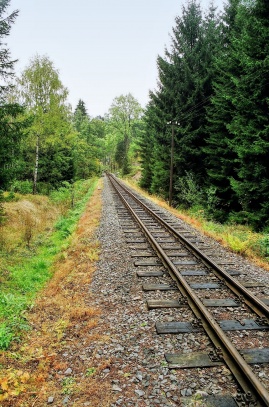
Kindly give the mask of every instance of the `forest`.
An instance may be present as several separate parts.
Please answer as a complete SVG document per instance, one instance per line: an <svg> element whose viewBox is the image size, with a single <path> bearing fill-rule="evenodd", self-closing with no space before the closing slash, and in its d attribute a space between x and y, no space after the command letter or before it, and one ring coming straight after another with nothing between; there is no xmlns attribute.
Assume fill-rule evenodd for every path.
<svg viewBox="0 0 269 407"><path fill-rule="evenodd" d="M8 47L5 43L18 14L18 10L7 15L10 0L3 0L0 6L0 188L0 220L5 218L1 201L12 200L15 193L28 193L49 195L63 186L72 189L73 182L98 175L107 170L123 175L140 173L140 187L171 202L174 207L195 208L202 211L207 218L223 223L240 223L265 232L269 231L269 162L268 158L269 142L269 4L267 0L228 0L223 12L219 13L212 3L208 11L203 11L198 0L190 0L182 7L171 31L171 43L157 59L158 77L156 88L150 91L148 105L143 109L132 94L116 96L107 114L103 117L91 117L83 100L79 100L73 112L68 102L68 90L61 81L58 70L48 56L35 55L20 76L16 75L16 61L11 59Z"/></svg>

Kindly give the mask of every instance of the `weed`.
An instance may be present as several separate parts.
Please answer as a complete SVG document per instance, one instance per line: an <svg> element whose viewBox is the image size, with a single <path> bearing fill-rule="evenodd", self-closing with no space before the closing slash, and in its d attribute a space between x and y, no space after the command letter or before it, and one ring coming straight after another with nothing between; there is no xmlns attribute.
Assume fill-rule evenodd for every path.
<svg viewBox="0 0 269 407"><path fill-rule="evenodd" d="M21 371L13 371L9 370L4 376L0 377L0 401L3 401L7 399L11 396L17 396L21 393L25 391L25 384L29 381L30 377L29 373Z"/></svg>
<svg viewBox="0 0 269 407"><path fill-rule="evenodd" d="M3 324L0 324L0 349L4 350L8 348L12 340L14 335L10 328L5 323L1 323Z"/></svg>
<svg viewBox="0 0 269 407"><path fill-rule="evenodd" d="M30 244L33 238L34 234L34 230L36 226L36 220L32 214L28 212L26 212L22 218L22 221L24 229L23 238L26 243L28 249L30 248Z"/></svg>
<svg viewBox="0 0 269 407"><path fill-rule="evenodd" d="M212 404L206 401L202 394L198 393L191 397L188 404L188 407L212 407Z"/></svg>
<svg viewBox="0 0 269 407"><path fill-rule="evenodd" d="M75 379L71 377L67 377L62 380L62 394L69 395L71 395L73 393L75 385Z"/></svg>
<svg viewBox="0 0 269 407"><path fill-rule="evenodd" d="M90 369L89 367L86 371L85 377L86 375L86 377L93 376L95 374L96 370L96 368L92 367Z"/></svg>
<svg viewBox="0 0 269 407"><path fill-rule="evenodd" d="M69 324L69 322L63 319L61 319L57 321L53 328L53 330L56 334L58 340L62 339L62 338L64 335L64 333Z"/></svg>
<svg viewBox="0 0 269 407"><path fill-rule="evenodd" d="M128 372L127 372L122 375L125 377L130 377L132 374Z"/></svg>

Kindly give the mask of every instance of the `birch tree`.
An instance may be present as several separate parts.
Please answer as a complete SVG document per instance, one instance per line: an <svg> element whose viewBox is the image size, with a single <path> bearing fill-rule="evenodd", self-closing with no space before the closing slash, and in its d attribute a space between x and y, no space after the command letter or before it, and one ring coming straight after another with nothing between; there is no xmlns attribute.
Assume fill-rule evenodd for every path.
<svg viewBox="0 0 269 407"><path fill-rule="evenodd" d="M35 155L33 177L33 193L37 193L37 184L39 168L40 148L44 143L51 139L55 133L56 127L62 126L61 122L63 118L67 116L67 107L66 102L68 91L63 85L59 77L59 73L55 68L52 61L46 56L37 56L31 60L29 65L23 72L18 81L18 91L20 102L24 104L34 119L33 124L31 129L31 133L35 141Z"/></svg>

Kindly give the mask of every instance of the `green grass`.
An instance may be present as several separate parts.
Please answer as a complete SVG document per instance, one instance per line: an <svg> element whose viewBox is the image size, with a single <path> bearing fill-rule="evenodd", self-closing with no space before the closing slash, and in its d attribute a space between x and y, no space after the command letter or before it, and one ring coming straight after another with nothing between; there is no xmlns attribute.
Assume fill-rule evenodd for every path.
<svg viewBox="0 0 269 407"><path fill-rule="evenodd" d="M72 192L75 196L74 208L68 210L67 213L56 222L53 232L36 245L31 251L26 249L23 250L19 248L16 252L6 254L2 252L0 259L2 263L1 270L0 315L0 349L7 349L14 339L18 340L24 330L29 329L24 313L33 303L35 297L52 275L52 266L56 255L69 246L71 236L84 209L97 184L97 179L82 181L77 182ZM58 203L70 200L69 186L62 188L59 192L55 191L51 199Z"/></svg>
<svg viewBox="0 0 269 407"><path fill-rule="evenodd" d="M207 218L205 210L200 205L195 205L189 209L176 208L182 219L201 230L210 236L222 242L226 246L236 253L249 257L253 259L268 269L269 259L269 233L262 233L254 232L249 226L232 223L222 224L211 220ZM129 177L126 178L131 186L137 186L136 182ZM154 196L149 195L145 190L144 192L149 198ZM140 192L143 192L139 187ZM154 197L158 199L160 199L156 196Z"/></svg>
<svg viewBox="0 0 269 407"><path fill-rule="evenodd" d="M231 223L222 224L206 219L206 218L201 210L197 211L191 209L186 211L178 210L182 213L197 221L200 229L201 229L209 235L221 241L234 252L243 255L247 255L251 257L255 256L265 263L269 263L269 234L254 232L249 226Z"/></svg>

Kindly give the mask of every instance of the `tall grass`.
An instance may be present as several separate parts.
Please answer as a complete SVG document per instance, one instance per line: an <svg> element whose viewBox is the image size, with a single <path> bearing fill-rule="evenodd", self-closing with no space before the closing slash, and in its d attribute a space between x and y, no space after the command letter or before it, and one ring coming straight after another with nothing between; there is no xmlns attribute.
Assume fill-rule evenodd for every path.
<svg viewBox="0 0 269 407"><path fill-rule="evenodd" d="M58 191L55 191L50 198L55 205L60 206L60 217L52 229L40 235L36 235L33 243L33 223L28 222L28 229L25 238L25 247L21 244L9 251L2 250L0 254L1 265L0 266L0 280L1 284L0 301L0 349L7 349L13 339L19 340L22 330L30 329L24 315L26 310L30 307L33 302L35 297L52 275L52 264L60 254L63 255L63 251L68 247L70 240L72 234L89 198L92 194L96 186L97 180L78 181L73 187L66 185Z"/></svg>

